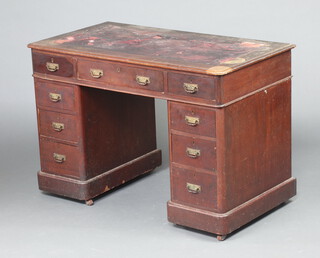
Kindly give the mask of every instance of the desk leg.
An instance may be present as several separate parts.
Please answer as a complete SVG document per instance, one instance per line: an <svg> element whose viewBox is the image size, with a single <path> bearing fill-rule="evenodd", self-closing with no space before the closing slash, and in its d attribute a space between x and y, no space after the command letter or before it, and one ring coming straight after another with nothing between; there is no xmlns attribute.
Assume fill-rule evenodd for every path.
<svg viewBox="0 0 320 258"><path fill-rule="evenodd" d="M76 199L89 201L95 197L154 169L161 164L161 151L156 148L156 141L154 99L150 98L84 87L75 86L78 93L76 96L78 105L77 120L79 128L78 132L79 136L77 146L67 147L61 141L59 146L63 151L64 147L70 149L70 158L66 157L65 163L55 164L55 169L49 170L42 164L42 169L38 174L39 186L41 190ZM73 152L77 153L74 165L71 160ZM41 159L45 156L40 144ZM63 169L64 173L60 173L59 164ZM67 175L66 171L72 171Z"/></svg>

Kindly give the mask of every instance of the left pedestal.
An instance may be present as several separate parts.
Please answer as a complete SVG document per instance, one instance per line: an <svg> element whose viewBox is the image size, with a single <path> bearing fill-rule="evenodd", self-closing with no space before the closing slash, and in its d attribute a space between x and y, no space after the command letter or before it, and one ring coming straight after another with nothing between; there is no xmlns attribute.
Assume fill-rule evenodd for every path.
<svg viewBox="0 0 320 258"><path fill-rule="evenodd" d="M154 99L150 98L108 91L40 79L35 79L35 87L40 149L41 170L38 174L39 188L48 192L76 199L87 201L142 174L149 172L161 164L161 151L156 148L156 141Z"/></svg>

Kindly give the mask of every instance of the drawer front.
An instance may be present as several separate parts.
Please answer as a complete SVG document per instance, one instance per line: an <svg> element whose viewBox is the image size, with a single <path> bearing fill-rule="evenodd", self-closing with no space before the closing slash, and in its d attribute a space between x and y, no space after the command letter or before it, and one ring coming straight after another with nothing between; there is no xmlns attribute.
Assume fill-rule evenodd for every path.
<svg viewBox="0 0 320 258"><path fill-rule="evenodd" d="M84 162L82 156L81 151L79 147L58 143L51 141L45 138L40 137L40 151L41 171L65 176L79 179L79 178L83 179L84 169Z"/></svg>
<svg viewBox="0 0 320 258"><path fill-rule="evenodd" d="M78 142L79 138L79 128L78 123L75 116L51 111L39 110L39 131L40 135L46 136L69 141Z"/></svg>
<svg viewBox="0 0 320 258"><path fill-rule="evenodd" d="M170 116L170 128L172 129L200 135L205 136L214 137L216 136L215 127L216 115L214 110L210 108L198 107L200 106L186 104L182 104L174 102L170 102L169 108Z"/></svg>
<svg viewBox="0 0 320 258"><path fill-rule="evenodd" d="M173 162L190 166L197 168L201 168L206 169L211 171L216 169L216 142L214 141L200 139L196 137L191 137L173 134L171 134L171 148L172 162Z"/></svg>
<svg viewBox="0 0 320 258"><path fill-rule="evenodd" d="M194 74L172 73L168 72L168 89L169 93L177 95L181 95L196 98L200 98L210 100L215 100L215 92L214 88L215 84L215 78L213 77L193 75Z"/></svg>
<svg viewBox="0 0 320 258"><path fill-rule="evenodd" d="M163 73L157 70L147 69L132 67L109 62L103 62L87 60L81 60L81 58L78 62L78 78L81 80L86 80L98 82L103 82L115 86L132 87L136 89L158 91L163 91Z"/></svg>
<svg viewBox="0 0 320 258"><path fill-rule="evenodd" d="M171 186L172 191L171 193L172 201L186 205L187 205L208 210L213 210L217 208L217 188L216 175L214 174L201 172L194 170L183 169L178 167L172 166L171 175Z"/></svg>
<svg viewBox="0 0 320 258"><path fill-rule="evenodd" d="M59 83L54 83L41 81L37 81L35 85L36 101L38 106L53 108L59 110L75 111L75 99L74 88L75 87Z"/></svg>
<svg viewBox="0 0 320 258"><path fill-rule="evenodd" d="M69 57L64 57L48 54L46 54L35 52L32 53L33 67L33 71L39 73L64 77L73 77L74 73L74 69L73 60Z"/></svg>

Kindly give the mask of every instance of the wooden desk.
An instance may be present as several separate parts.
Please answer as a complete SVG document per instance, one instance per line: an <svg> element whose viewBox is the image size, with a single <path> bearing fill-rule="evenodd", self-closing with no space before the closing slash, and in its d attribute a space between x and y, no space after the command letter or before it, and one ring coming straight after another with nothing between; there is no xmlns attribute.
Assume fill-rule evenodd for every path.
<svg viewBox="0 0 320 258"><path fill-rule="evenodd" d="M140 175L151 171L161 164L161 151L156 148L154 97L168 100L171 190L171 199L168 203L168 220L174 223L214 233L222 240L229 233L294 196L296 191L295 179L291 177L291 49L295 46L288 44L235 38L135 26L108 22L31 44L37 106L41 164L41 170L38 174L39 188L45 191L85 201L91 205L93 198Z"/></svg>

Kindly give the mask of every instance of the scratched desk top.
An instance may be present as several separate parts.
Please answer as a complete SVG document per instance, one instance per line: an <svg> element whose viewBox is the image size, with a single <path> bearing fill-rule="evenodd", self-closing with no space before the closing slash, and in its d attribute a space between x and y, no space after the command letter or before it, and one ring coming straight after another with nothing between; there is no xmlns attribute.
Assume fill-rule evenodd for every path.
<svg viewBox="0 0 320 258"><path fill-rule="evenodd" d="M164 29L109 22L107 22L29 44L28 46L34 49L90 57L150 66L203 73L214 75L223 75L293 48L292 44L247 39L196 33Z"/></svg>

